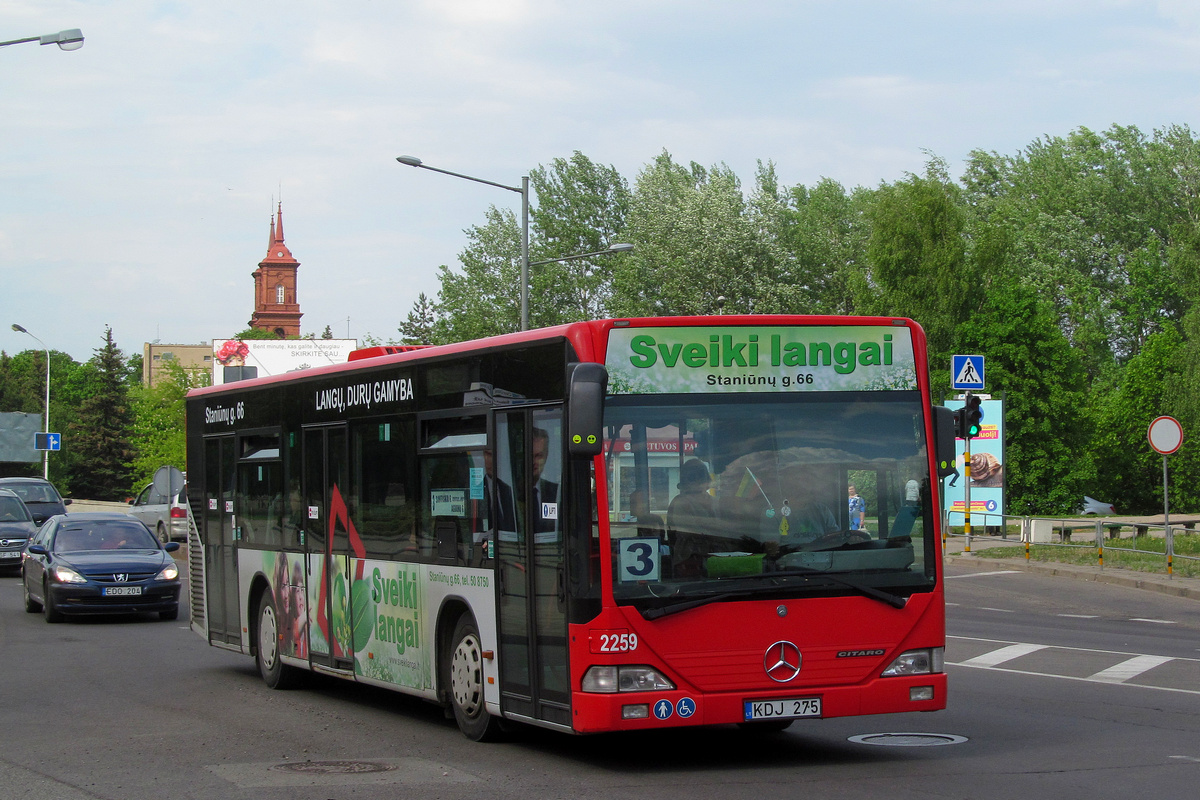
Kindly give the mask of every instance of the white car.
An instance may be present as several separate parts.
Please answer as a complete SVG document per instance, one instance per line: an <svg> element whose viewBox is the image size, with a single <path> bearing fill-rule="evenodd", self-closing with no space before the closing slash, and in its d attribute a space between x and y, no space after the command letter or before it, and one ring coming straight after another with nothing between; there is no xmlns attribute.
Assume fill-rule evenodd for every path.
<svg viewBox="0 0 1200 800"><path fill-rule="evenodd" d="M155 489L154 484L150 483L141 490L136 498L130 501L130 508L128 513L138 518L164 543L175 540L186 541L188 533L186 485L175 497L168 498Z"/></svg>

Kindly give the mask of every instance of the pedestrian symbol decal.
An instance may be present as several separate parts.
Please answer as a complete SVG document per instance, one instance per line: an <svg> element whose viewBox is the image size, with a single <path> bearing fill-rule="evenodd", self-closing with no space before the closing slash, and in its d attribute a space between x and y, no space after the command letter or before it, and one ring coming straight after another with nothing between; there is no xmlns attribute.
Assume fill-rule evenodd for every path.
<svg viewBox="0 0 1200 800"><path fill-rule="evenodd" d="M953 355L952 360L952 385L953 389L980 390L984 389L984 357L980 355Z"/></svg>
<svg viewBox="0 0 1200 800"><path fill-rule="evenodd" d="M670 701L665 699L663 699L656 702L654 708L654 715L660 720L665 720L671 717L674 709Z"/></svg>

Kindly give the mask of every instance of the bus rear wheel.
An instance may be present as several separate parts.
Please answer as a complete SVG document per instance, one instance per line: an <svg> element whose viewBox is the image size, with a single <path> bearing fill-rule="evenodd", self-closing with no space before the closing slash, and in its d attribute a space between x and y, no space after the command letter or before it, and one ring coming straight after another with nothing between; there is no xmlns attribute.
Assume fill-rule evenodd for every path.
<svg viewBox="0 0 1200 800"><path fill-rule="evenodd" d="M444 670L450 697L450 704L457 724L463 734L473 741L493 741L501 737L500 721L487 711L484 696L484 659L480 636L474 620L465 613L457 622L451 640L451 646Z"/></svg>
<svg viewBox="0 0 1200 800"><path fill-rule="evenodd" d="M260 601L257 629L256 661L262 678L269 688L283 690L293 688L299 684L302 676L300 670L282 663L279 652L280 624L271 591L263 591Z"/></svg>

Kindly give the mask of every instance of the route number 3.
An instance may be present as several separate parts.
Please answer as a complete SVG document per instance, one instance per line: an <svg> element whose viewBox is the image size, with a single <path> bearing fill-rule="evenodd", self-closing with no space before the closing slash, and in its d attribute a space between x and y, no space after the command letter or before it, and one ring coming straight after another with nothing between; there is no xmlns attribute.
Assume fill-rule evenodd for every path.
<svg viewBox="0 0 1200 800"><path fill-rule="evenodd" d="M619 573L621 582L656 581L660 579L660 553L659 540L654 536L619 539Z"/></svg>

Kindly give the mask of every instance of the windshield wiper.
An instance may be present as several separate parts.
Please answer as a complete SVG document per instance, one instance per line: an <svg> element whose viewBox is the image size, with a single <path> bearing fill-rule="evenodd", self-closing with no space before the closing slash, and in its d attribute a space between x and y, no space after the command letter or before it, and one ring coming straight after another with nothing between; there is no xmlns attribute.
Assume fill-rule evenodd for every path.
<svg viewBox="0 0 1200 800"><path fill-rule="evenodd" d="M736 597L743 597L749 595L756 594L758 590L742 590L738 591L725 592L692 600L684 601L661 607L642 610L642 616L646 619L655 619L696 608L712 603Z"/></svg>
<svg viewBox="0 0 1200 800"><path fill-rule="evenodd" d="M907 598L833 574L810 568L791 568L787 570L740 576L738 578L756 580L804 576L818 576L855 590L864 596L884 603L899 610L907 605ZM728 599L753 595L759 593L755 588L724 592L697 599L684 601L657 608L648 609L641 611L643 618L650 620L685 611Z"/></svg>
<svg viewBox="0 0 1200 800"><path fill-rule="evenodd" d="M778 571L745 576L743 578L757 579L781 577L810 576L818 576L855 590L865 596L885 603L900 610L907 605L907 598L818 569L802 567L790 567L787 569Z"/></svg>

